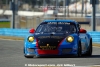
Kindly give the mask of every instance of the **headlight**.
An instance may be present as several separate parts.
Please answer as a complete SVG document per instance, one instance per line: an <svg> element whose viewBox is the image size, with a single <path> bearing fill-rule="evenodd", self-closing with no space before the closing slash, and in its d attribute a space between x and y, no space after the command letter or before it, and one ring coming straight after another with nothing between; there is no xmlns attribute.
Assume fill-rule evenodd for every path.
<svg viewBox="0 0 100 67"><path fill-rule="evenodd" d="M30 36L29 38L28 36L28 41L31 42L35 41L34 40L34 37Z"/></svg>
<svg viewBox="0 0 100 67"><path fill-rule="evenodd" d="M68 42L73 42L74 38L75 37L69 36L66 38L67 43Z"/></svg>

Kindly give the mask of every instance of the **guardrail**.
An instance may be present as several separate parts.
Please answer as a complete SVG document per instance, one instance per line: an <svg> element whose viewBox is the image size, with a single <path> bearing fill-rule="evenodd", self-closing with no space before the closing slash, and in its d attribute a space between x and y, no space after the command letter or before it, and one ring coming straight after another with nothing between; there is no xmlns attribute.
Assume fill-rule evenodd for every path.
<svg viewBox="0 0 100 67"><path fill-rule="evenodd" d="M0 36L10 36L23 37L27 36L29 33L29 29L16 29L4 28L0 28ZM100 32L94 31L96 32L92 31L88 31L88 33L92 36L93 42L94 43L100 43Z"/></svg>
<svg viewBox="0 0 100 67"><path fill-rule="evenodd" d="M88 33L90 34L93 40L93 43L99 43L100 45L100 32L98 31L89 31Z"/></svg>

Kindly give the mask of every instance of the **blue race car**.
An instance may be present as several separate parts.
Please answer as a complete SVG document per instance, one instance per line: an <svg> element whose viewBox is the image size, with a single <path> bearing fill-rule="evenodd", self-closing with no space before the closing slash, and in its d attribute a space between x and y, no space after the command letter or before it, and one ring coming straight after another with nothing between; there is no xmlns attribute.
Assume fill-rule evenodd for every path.
<svg viewBox="0 0 100 67"><path fill-rule="evenodd" d="M30 30L30 33L32 33L25 38L24 47L24 56L27 58L35 57L53 55L69 55L67 54L75 55L79 57L81 57L83 54L87 56L91 56L92 54L92 39L90 35L88 34L86 30L80 28L80 26L76 21L72 20L46 20L41 23L40 24L36 29L34 33L33 30Z"/></svg>

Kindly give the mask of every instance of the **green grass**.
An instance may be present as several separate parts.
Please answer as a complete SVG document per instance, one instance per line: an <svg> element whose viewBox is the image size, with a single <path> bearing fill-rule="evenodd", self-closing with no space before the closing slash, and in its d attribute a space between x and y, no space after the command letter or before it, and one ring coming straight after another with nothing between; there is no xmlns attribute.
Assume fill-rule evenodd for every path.
<svg viewBox="0 0 100 67"><path fill-rule="evenodd" d="M0 22L0 28L10 28L10 22Z"/></svg>

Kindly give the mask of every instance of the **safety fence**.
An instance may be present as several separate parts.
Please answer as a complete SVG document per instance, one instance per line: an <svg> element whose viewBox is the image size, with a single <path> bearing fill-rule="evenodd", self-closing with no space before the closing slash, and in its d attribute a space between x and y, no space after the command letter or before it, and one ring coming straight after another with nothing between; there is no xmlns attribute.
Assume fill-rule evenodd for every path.
<svg viewBox="0 0 100 67"><path fill-rule="evenodd" d="M16 29L4 28L0 28L0 36L10 36L19 37L23 37L23 38L30 34L29 31L29 29ZM88 33L92 36L93 42L94 43L100 43L100 31L88 31Z"/></svg>

